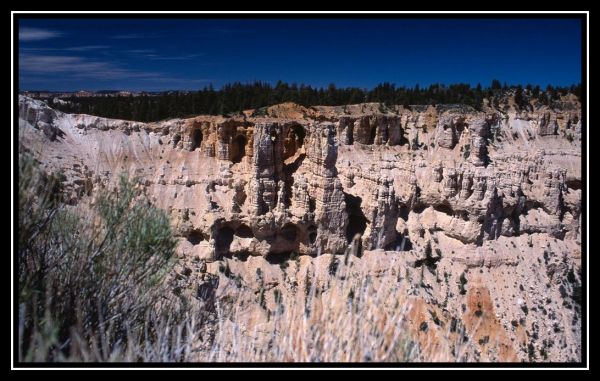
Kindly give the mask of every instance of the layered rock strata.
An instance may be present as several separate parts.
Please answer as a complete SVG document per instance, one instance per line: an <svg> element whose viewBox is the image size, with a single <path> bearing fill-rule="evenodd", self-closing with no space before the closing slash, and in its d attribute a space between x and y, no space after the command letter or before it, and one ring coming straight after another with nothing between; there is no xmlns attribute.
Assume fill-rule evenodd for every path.
<svg viewBox="0 0 600 381"><path fill-rule="evenodd" d="M93 196L98 188L112 187L119 173L135 176L156 205L168 211L180 240L177 250L181 257L209 262L262 257L267 265L279 257L349 254L366 258L398 256L407 273L425 271L426 291L415 291L427 304L444 302L446 311L468 311L485 306L490 328L510 350L495 354L497 360L531 360L529 344L534 346L534 359L572 360L580 357L577 335L581 333L577 295L581 286L581 117L578 103L571 98L563 100L571 107L523 112L486 108L481 112L461 106L389 107L377 104L308 108L287 104L229 117L206 116L149 123L107 119L95 116L62 114L39 101L19 97L19 149L33 154L47 171L64 173L66 198L71 205ZM468 274L464 294L455 289L463 274ZM528 318L520 316L523 304L528 306ZM436 255L424 258L427 244Z"/></svg>

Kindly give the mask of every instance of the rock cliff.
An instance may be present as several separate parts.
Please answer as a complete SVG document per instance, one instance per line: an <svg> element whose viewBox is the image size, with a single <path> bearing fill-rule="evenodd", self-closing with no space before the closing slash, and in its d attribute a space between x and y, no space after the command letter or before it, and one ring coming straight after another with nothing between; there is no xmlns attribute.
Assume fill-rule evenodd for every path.
<svg viewBox="0 0 600 381"><path fill-rule="evenodd" d="M135 177L156 205L168 211L180 240L177 250L181 259L208 262L208 272L218 273L218 263L228 262L243 276L254 265L267 269L276 278L289 279L294 271L328 265L330 255L350 255L358 262L381 261L381 272L394 271L404 274L407 294L414 299L413 324L420 325L434 316L422 311L434 307L438 321L449 326L460 320L476 344L473 357L485 361L567 361L581 358L581 140L582 128L579 104L572 99L564 99L571 107L523 112L485 108L482 112L462 106L386 106L378 104L304 108L290 103L228 117L206 116L146 123L60 113L39 101L19 96L19 150L31 152L48 172L62 172L67 200L71 205L93 197L98 188L113 187L119 173ZM273 265L296 255L303 256L296 270ZM284 280L276 282L285 294ZM427 340L436 335L431 329Z"/></svg>

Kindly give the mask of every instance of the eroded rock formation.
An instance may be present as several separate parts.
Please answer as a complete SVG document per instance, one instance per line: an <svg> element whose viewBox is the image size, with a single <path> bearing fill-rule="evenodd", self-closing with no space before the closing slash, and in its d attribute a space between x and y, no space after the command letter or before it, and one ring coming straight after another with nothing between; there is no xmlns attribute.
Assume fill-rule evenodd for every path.
<svg viewBox="0 0 600 381"><path fill-rule="evenodd" d="M581 115L571 107L568 112L544 108L533 112L500 111L488 108L480 112L464 107L386 107L376 104L308 108L287 104L231 117L202 116L147 124L56 112L40 101L19 97L19 149L33 153L48 171L63 171L69 203L75 204L83 197L93 197L96 188L110 187L121 172L137 178L155 204L169 212L180 239L178 254L183 258L206 261L215 274L218 261L246 261L253 257L264 258L261 266L295 254L308 258L339 253L363 257L361 261L399 256L402 269L382 269L405 273L410 291L419 303L434 306L445 325L459 318L481 348L481 359L566 361L580 358L581 181ZM485 351L490 338L501 343L502 350ZM484 316L484 326L476 324L471 315ZM437 254L424 258L426 245ZM284 279L294 275L281 268ZM427 319L415 309L415 319Z"/></svg>

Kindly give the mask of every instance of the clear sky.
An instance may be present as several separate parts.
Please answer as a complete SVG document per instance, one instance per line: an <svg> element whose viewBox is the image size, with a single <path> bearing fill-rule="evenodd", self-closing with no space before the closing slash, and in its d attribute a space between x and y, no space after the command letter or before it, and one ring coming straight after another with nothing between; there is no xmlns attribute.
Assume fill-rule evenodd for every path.
<svg viewBox="0 0 600 381"><path fill-rule="evenodd" d="M157 91L175 89L189 90L203 87L211 83L217 88L226 83L235 81L248 82L258 80L274 83L278 80L321 86L330 84L370 88L381 82L390 82L401 85L462 82L486 85L494 78L510 84L521 83L567 85L581 82L581 25L579 20L561 19L19 19L19 90L45 89L58 91L116 89Z"/></svg>

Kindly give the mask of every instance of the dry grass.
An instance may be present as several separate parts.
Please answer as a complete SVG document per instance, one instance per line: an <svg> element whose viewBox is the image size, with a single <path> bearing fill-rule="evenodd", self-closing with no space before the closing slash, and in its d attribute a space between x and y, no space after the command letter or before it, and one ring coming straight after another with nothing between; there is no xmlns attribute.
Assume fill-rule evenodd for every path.
<svg viewBox="0 0 600 381"><path fill-rule="evenodd" d="M325 256L316 260L329 261L326 266L299 266L296 261L286 270L300 281L281 280L279 291L260 285L259 290L232 282L221 288L216 298L200 302L194 298L176 297L165 280L166 274L173 274L173 238L166 217L147 203L131 183L124 180L117 194L105 194L91 207L66 208L60 201L57 179L44 177L32 162L24 158L20 161L19 226L19 318L18 324L19 360L26 362L193 362L344 362L465 361L466 345L458 339L463 334L446 332L435 340L424 340L410 319L414 305L407 293L407 282L400 281L399 264L391 262L388 270L373 276L373 270L361 265L358 258Z"/></svg>
<svg viewBox="0 0 600 381"><path fill-rule="evenodd" d="M415 299L409 295L410 285L398 273L401 261L390 261L388 270L378 273L355 257L335 257L332 263L328 254L304 268L293 264L288 268L294 275L305 280L295 287L283 283L286 293L271 291L265 292L271 296L261 308L261 297L247 288L231 289L224 292L232 302L217 305L219 314L217 332L210 350L199 353L196 361L239 362L389 362L436 361L467 361L472 344L463 341L464 327L456 327L453 331L447 326L436 333L418 335L418 323L415 329ZM326 266L314 266L319 261L323 264L329 262Z"/></svg>
<svg viewBox="0 0 600 381"><path fill-rule="evenodd" d="M200 359L209 361L310 362L406 361L415 357L418 352L416 345L407 335L403 325L408 306L399 300L395 282L382 282L377 285L366 276L353 278L333 278L326 292L321 292L315 281L306 292L302 290L276 305L274 311L261 309L247 302L248 298L241 296L230 314L225 314L219 321L218 332L213 346L208 354Z"/></svg>

